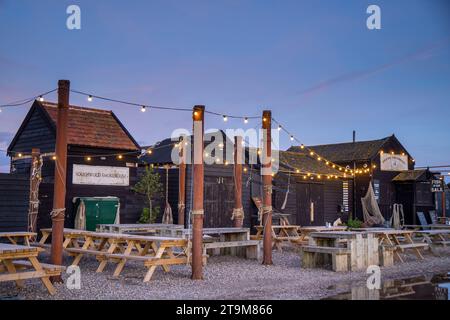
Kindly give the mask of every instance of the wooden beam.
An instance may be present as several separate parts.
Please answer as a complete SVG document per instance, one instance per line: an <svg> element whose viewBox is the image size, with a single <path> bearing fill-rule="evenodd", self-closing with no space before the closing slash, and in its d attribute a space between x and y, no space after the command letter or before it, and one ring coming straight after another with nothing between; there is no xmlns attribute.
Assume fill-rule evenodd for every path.
<svg viewBox="0 0 450 320"><path fill-rule="evenodd" d="M272 259L272 179L271 148L271 111L265 110L262 115L263 145L261 167L261 171L263 183L263 224L264 228L263 245L263 265L269 265L273 264Z"/></svg>
<svg viewBox="0 0 450 320"><path fill-rule="evenodd" d="M62 265L63 243L63 235L65 211L66 179L67 153L67 130L69 103L70 81L66 80L59 80L58 85L58 104L57 125L55 159L54 192L53 205L53 209L51 213L52 223L52 235L51 258L52 263L56 265ZM61 276L55 276L51 278L53 282L62 282Z"/></svg>
<svg viewBox="0 0 450 320"><path fill-rule="evenodd" d="M202 269L203 269L202 261L203 241L203 224L204 214L203 210L204 188L204 163L203 159L204 147L204 111L205 107L197 105L193 109L194 156L193 173L193 203L192 214L193 218L192 247L192 279L196 280L203 279Z"/></svg>
<svg viewBox="0 0 450 320"><path fill-rule="evenodd" d="M179 157L180 161L179 168L179 191L178 212L178 224L185 226L185 207L186 173L186 143L187 138L185 136L180 143L181 144L180 149Z"/></svg>
<svg viewBox="0 0 450 320"><path fill-rule="evenodd" d="M242 170L243 156L242 148L243 150L242 143L243 139L242 136L235 136L234 147L234 187L235 185L234 192L234 199L233 222L234 227L241 228L243 225L244 213L242 203Z"/></svg>

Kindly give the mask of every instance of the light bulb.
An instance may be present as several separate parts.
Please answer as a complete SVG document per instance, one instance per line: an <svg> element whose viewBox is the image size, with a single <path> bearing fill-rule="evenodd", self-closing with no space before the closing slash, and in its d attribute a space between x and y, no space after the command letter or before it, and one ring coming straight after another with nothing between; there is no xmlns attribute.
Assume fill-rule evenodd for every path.
<svg viewBox="0 0 450 320"><path fill-rule="evenodd" d="M92 95L89 95L87 100L90 102L92 102L93 98Z"/></svg>
<svg viewBox="0 0 450 320"><path fill-rule="evenodd" d="M290 137L291 142L292 141L294 141L294 136L292 134Z"/></svg>
<svg viewBox="0 0 450 320"><path fill-rule="evenodd" d="M228 119L229 118L225 115L223 115L223 120L225 123Z"/></svg>
<svg viewBox="0 0 450 320"><path fill-rule="evenodd" d="M278 127L278 131L280 131L282 128L280 124Z"/></svg>
<svg viewBox="0 0 450 320"><path fill-rule="evenodd" d="M246 123L248 123L248 118L246 116L244 119L244 123L248 124Z"/></svg>
<svg viewBox="0 0 450 320"><path fill-rule="evenodd" d="M146 111L146 107L144 106L141 107L141 112L145 112Z"/></svg>
<svg viewBox="0 0 450 320"><path fill-rule="evenodd" d="M43 96L41 94L38 99L40 102L43 102L44 100Z"/></svg>

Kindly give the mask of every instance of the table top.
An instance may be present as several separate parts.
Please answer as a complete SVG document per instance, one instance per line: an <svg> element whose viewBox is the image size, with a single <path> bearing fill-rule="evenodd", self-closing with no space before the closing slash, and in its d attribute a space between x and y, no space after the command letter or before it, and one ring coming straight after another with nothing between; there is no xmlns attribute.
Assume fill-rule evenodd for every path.
<svg viewBox="0 0 450 320"><path fill-rule="evenodd" d="M75 229L65 228L63 232L65 236L69 235L73 235L81 237L92 237L98 239L102 238L103 239L107 238L108 239L121 239L126 240L147 241L180 241L180 238L176 237L147 236L143 235L126 234L122 233L104 232L97 232L82 230ZM51 232L51 229L42 229L46 231Z"/></svg>
<svg viewBox="0 0 450 320"><path fill-rule="evenodd" d="M299 227L299 230L302 231L320 232L325 231L323 232L330 231L338 231L342 230L343 231L347 229L347 227L345 226L329 226L331 227L323 226L307 226L305 227Z"/></svg>
<svg viewBox="0 0 450 320"><path fill-rule="evenodd" d="M392 229L388 229L386 230L382 230L370 232L373 233L377 234L392 235L412 234L416 232L417 231L409 230L400 230Z"/></svg>
<svg viewBox="0 0 450 320"><path fill-rule="evenodd" d="M0 237L32 237L37 235L37 234L33 232L20 231L18 232L0 232Z"/></svg>
<svg viewBox="0 0 450 320"><path fill-rule="evenodd" d="M183 225L173 224L98 224L97 227L107 227L120 228L133 229L152 228L166 228L183 229L184 227Z"/></svg>
<svg viewBox="0 0 450 320"><path fill-rule="evenodd" d="M416 231L413 233L418 234L416 233L421 234L437 235L440 234L450 234L450 230L444 229L435 229L431 230L426 230Z"/></svg>
<svg viewBox="0 0 450 320"><path fill-rule="evenodd" d="M272 225L272 228L279 229L298 229L301 227L297 225ZM254 227L257 229L261 229L265 227L263 226L261 226L259 225Z"/></svg>
<svg viewBox="0 0 450 320"><path fill-rule="evenodd" d="M0 254L18 253L21 252L21 253L26 252L32 252L41 251L43 250L37 247L26 246L13 244L0 243Z"/></svg>
<svg viewBox="0 0 450 320"><path fill-rule="evenodd" d="M374 228L350 228L350 231L370 232L380 231L384 231L395 230L397 229L389 228L385 228L378 227Z"/></svg>
<svg viewBox="0 0 450 320"><path fill-rule="evenodd" d="M203 234L217 234L236 233L246 233L250 232L249 228L239 228L227 227L229 228L223 227L225 228L203 228ZM187 235L187 233L192 233L192 229L184 229L184 231Z"/></svg>
<svg viewBox="0 0 450 320"><path fill-rule="evenodd" d="M183 239L181 239L176 237L172 237L150 236L141 235L125 234L117 233L97 232L91 232L87 233L82 234L89 237L90 236L94 238L113 239L119 239L133 241L131 240L140 241L154 241L158 242L163 241L179 241Z"/></svg>
<svg viewBox="0 0 450 320"><path fill-rule="evenodd" d="M322 232L312 232L309 237L316 238L331 238L333 239L338 238L343 239L354 238L358 235L361 235L361 232L349 231L326 231Z"/></svg>

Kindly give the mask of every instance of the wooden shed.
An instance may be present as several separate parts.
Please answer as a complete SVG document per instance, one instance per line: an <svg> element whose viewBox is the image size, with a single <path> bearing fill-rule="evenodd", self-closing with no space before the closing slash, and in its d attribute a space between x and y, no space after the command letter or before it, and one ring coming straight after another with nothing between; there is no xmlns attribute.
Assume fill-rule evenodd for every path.
<svg viewBox="0 0 450 320"><path fill-rule="evenodd" d="M345 221L351 208L351 186L346 179L340 179L341 173L315 160L307 154L300 154L293 152L279 151L280 172L275 175L273 179L272 197L274 209L278 212L289 214L289 219L292 223L304 225L323 225L327 222L332 222L340 217ZM231 218L234 202L234 188L233 165L222 162L218 164L207 164L204 169L205 191L204 197L205 219L204 223L205 227L223 227L232 226ZM147 154L141 158L141 166L153 165L164 177L166 168L169 168L169 202L172 208L177 208L178 199L179 169L175 163L173 150L178 141L168 138L150 147L151 154ZM258 211L252 198L257 197L261 198L262 187L259 163L249 165L250 154L254 153L252 148L245 147L246 163L242 181L243 199L243 208L245 213L244 226L249 227L259 224L258 217ZM186 178L186 214L190 211L192 195L192 166L188 164ZM234 148L234 143L227 137L223 131L219 131L223 142L222 151L225 154ZM217 136L217 133L205 133L205 148L212 142L211 135ZM323 174L323 179L307 176L307 172ZM217 155L204 153L206 157L218 157ZM174 220L177 221L177 212L173 210ZM296 170L305 174L297 174ZM286 193L289 187L289 192L286 198ZM286 204L283 209L285 198Z"/></svg>
<svg viewBox="0 0 450 320"><path fill-rule="evenodd" d="M403 206L406 224L420 224L417 217L416 213L421 212L428 213L430 211L436 209L436 194L432 192L431 181L434 179L440 180L438 174L434 173L427 169L422 169L420 170L410 170L402 172L393 178L393 181L395 188L396 203L401 203ZM426 217L430 217L427 213Z"/></svg>
<svg viewBox="0 0 450 320"><path fill-rule="evenodd" d="M70 106L69 110L67 135L68 143L66 194L66 227L73 227L74 215L72 202L75 197L115 196L120 198L120 215L122 223L134 223L138 220L142 210L143 202L141 198L131 191L131 186L137 181L137 157L140 153L140 147L112 111L74 106ZM41 153L52 153L55 149L57 113L57 103L35 101L8 148L8 154L11 158L11 172L29 175L31 159L19 156L23 153L30 153L33 148L39 148ZM51 157L44 157L39 196L40 203L37 229L51 226L50 214L53 203L54 163Z"/></svg>
<svg viewBox="0 0 450 320"><path fill-rule="evenodd" d="M346 168L349 170L359 171L351 182L353 185L352 197L355 216L362 220L363 218L361 198L365 196L370 182L372 182L376 198L381 212L385 218L390 218L392 213L392 205L397 202L394 184L392 182L393 178L403 171L414 169L414 160L406 149L394 135L392 135L382 139L366 141L360 141L332 144L307 146L312 150L326 159ZM294 146L288 149L295 152L301 152L300 146Z"/></svg>

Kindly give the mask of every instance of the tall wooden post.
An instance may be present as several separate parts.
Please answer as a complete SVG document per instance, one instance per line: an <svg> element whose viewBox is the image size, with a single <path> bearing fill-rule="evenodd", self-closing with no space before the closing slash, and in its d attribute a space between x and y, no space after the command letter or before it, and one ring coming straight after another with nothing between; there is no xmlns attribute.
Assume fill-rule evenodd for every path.
<svg viewBox="0 0 450 320"><path fill-rule="evenodd" d="M32 153L30 171L30 191L29 202L28 225L28 231L36 233L37 231L37 219L39 208L39 186L41 179L41 171L42 163L40 155L40 149L33 148Z"/></svg>
<svg viewBox="0 0 450 320"><path fill-rule="evenodd" d="M202 254L203 226L204 212L203 208L204 188L204 163L203 159L204 147L204 106L196 105L193 109L194 156L193 173L193 204L192 213L193 221L192 254L192 279L196 280L203 279L202 268Z"/></svg>
<svg viewBox="0 0 450 320"><path fill-rule="evenodd" d="M243 225L244 213L242 203L242 171L243 155L242 148L243 150L242 143L243 139L242 136L235 136L234 147L234 182L235 186L234 191L234 208L232 218L234 227L241 228Z"/></svg>
<svg viewBox="0 0 450 320"><path fill-rule="evenodd" d="M443 223L446 223L446 199L445 184L445 180L443 180L444 188L443 187L442 198L442 218Z"/></svg>
<svg viewBox="0 0 450 320"><path fill-rule="evenodd" d="M180 150L179 157L180 161L179 166L179 194L178 199L179 197L178 206L178 225L185 225L185 195L186 173L186 136L180 143Z"/></svg>
<svg viewBox="0 0 450 320"><path fill-rule="evenodd" d="M271 149L271 111L265 110L262 117L263 140L262 161L261 171L263 183L263 224L264 228L263 249L263 264L268 265L272 265L272 180Z"/></svg>
<svg viewBox="0 0 450 320"><path fill-rule="evenodd" d="M62 265L62 251L65 210L66 180L67 150L67 129L68 117L69 101L70 81L66 80L59 80L58 85L58 107L57 122L55 160L53 209L51 213L52 223L51 259L53 264L58 265ZM52 277L52 281L57 282L61 282L61 277Z"/></svg>

